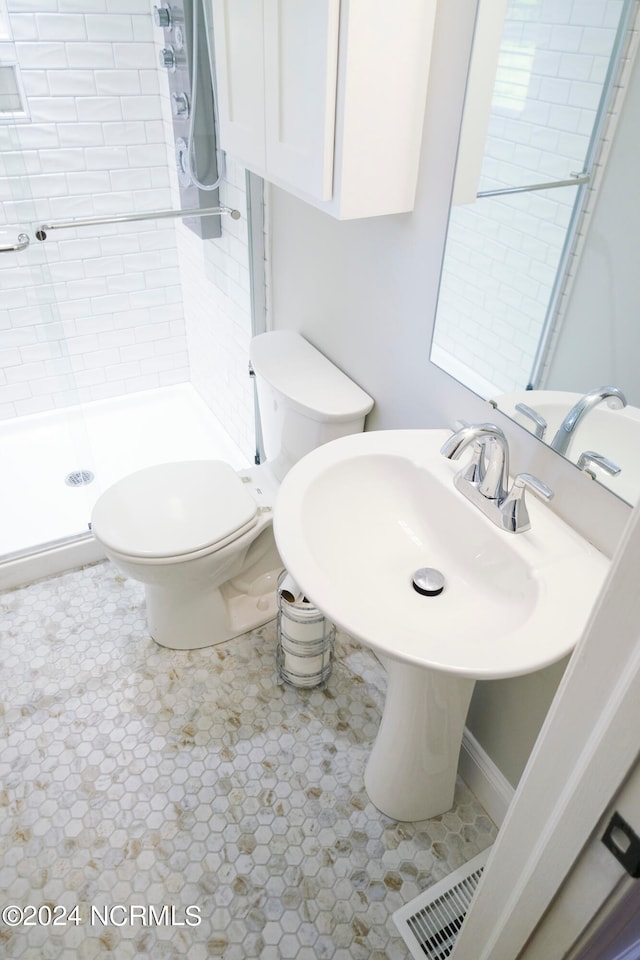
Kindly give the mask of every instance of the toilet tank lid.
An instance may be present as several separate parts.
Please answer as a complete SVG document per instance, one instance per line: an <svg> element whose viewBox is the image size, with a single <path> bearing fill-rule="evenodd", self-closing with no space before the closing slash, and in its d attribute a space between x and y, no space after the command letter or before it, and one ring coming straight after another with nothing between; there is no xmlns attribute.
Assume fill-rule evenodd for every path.
<svg viewBox="0 0 640 960"><path fill-rule="evenodd" d="M373 408L374 400L327 358L299 334L293 331L280 330L266 332L253 338L250 345L250 359L254 371L275 389L286 397L312 419L342 421L366 415Z"/></svg>

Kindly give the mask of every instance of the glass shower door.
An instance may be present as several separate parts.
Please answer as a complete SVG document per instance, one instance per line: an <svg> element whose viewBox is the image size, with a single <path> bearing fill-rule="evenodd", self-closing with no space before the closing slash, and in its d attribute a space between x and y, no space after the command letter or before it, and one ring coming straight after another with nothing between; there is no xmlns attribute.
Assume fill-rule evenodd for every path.
<svg viewBox="0 0 640 960"><path fill-rule="evenodd" d="M89 505L86 486L92 477L90 445L80 409L76 371L69 357L66 326L59 307L57 285L45 251L34 240L32 224L37 215L37 202L32 194L29 166L34 160L22 146L20 119L6 118L0 129L0 168L2 172L2 227L0 235L0 287L3 295L0 310L0 448L2 463L0 474L0 555L19 555L36 544L47 544L72 535L86 533Z"/></svg>
<svg viewBox="0 0 640 960"><path fill-rule="evenodd" d="M217 189L191 194L185 184L185 151L175 146L192 136L196 145L203 142L203 120L191 124L192 88L182 69L193 60L188 51L194 24L192 0L171 5L168 24L164 7L154 20L148 0L96 5L95 0L77 0L60 13L46 0L10 0L7 13L0 0L0 141L0 458L0 560L63 539L87 537L91 507L101 490L127 472L164 460L216 456L240 468L253 460L253 396L246 368L252 321L244 171L230 163ZM203 162L196 172L209 185L216 171ZM209 76L201 56L198 68L202 86ZM224 215L202 219L203 209L223 211ZM211 100L200 95L200 108L211 111ZM193 208L198 216L184 218L182 211Z"/></svg>

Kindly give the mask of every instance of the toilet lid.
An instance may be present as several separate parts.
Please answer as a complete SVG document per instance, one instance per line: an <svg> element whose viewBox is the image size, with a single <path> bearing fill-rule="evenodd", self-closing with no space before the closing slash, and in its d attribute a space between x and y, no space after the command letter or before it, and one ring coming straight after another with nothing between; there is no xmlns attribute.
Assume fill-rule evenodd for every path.
<svg viewBox="0 0 640 960"><path fill-rule="evenodd" d="M105 546L125 555L152 558L170 557L193 553L224 540L229 541L234 533L239 536L255 524L257 517L257 504L233 469L223 461L187 461L156 465L136 472L122 479L106 490L95 504L92 515L92 528L96 536Z"/></svg>

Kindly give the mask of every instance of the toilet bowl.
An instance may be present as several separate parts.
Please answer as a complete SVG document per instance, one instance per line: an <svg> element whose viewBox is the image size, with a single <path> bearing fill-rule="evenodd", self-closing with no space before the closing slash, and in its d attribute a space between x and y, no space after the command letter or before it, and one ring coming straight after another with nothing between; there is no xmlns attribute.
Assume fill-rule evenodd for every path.
<svg viewBox="0 0 640 960"><path fill-rule="evenodd" d="M109 559L127 576L145 584L147 618L150 634L159 644L176 649L193 649L224 641L271 619L275 614L275 586L281 566L273 538L271 518L275 486L263 469L258 482L253 475L259 468L238 473L223 461L189 461L156 465L131 474L109 488L97 501L92 516L92 529Z"/></svg>
<svg viewBox="0 0 640 960"><path fill-rule="evenodd" d="M276 585L282 567L272 531L272 511L279 485L289 468L311 449L334 438L362 430L373 400L301 336L289 331L275 331L255 337L251 345L251 363L257 382L261 422L267 462L238 472L222 461L202 460L159 464L128 475L107 489L96 502L91 516L92 532L109 559L127 576L144 583L149 633L158 644L175 649L195 649L222 642L265 623L276 615Z"/></svg>

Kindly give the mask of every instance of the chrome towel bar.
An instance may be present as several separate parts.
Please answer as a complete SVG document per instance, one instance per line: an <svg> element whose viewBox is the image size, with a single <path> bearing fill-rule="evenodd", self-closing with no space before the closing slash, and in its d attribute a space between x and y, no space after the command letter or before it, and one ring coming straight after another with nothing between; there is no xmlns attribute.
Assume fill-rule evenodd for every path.
<svg viewBox="0 0 640 960"><path fill-rule="evenodd" d="M28 235L24 233L20 233L16 242L11 244L0 244L0 253L24 250L30 244L30 239Z"/></svg>
<svg viewBox="0 0 640 960"><path fill-rule="evenodd" d="M217 215L221 216L228 215L235 220L240 219L241 215L239 211L226 206L210 207L212 208L150 211L140 213L90 218L76 218L69 220L42 224L35 234L37 239L42 241L46 239L47 232L64 229L151 220L210 216ZM14 247L10 249L22 249L22 247Z"/></svg>
<svg viewBox="0 0 640 960"><path fill-rule="evenodd" d="M507 188L499 188L492 190L483 191L477 193L476 197L481 198L537 191L568 186L577 186L588 183L590 179L590 174L586 173L580 173L572 176L568 179Z"/></svg>

